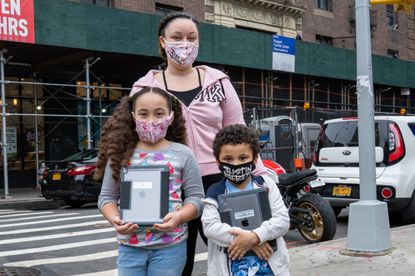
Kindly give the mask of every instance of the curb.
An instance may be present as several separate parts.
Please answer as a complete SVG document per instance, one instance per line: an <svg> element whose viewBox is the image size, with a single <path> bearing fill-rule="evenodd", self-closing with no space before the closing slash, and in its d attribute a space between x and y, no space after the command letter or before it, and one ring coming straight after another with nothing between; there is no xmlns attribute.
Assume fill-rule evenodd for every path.
<svg viewBox="0 0 415 276"><path fill-rule="evenodd" d="M64 205L64 201L60 200L54 200L38 199L34 199L32 200L13 200L2 202L2 200L0 200L0 210L3 209L28 210L51 209L56 209Z"/></svg>

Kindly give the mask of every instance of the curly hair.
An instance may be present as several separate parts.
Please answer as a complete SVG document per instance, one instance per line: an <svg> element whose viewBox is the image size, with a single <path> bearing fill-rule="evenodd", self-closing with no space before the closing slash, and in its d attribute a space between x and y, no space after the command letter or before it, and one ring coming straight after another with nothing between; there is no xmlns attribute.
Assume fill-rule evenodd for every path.
<svg viewBox="0 0 415 276"><path fill-rule="evenodd" d="M147 87L130 97L123 97L115 109L114 113L106 122L102 128L98 156L97 167L94 175L94 179L98 180L102 179L105 169L106 163L110 160L110 166L112 170L112 175L115 181L120 181L120 173L122 166L126 166L136 147L139 139L136 129L136 124L131 112L134 112L136 100L142 95L146 93L155 93L160 95L165 98L168 103L170 111L174 111L174 119L172 123L169 127L165 138L170 141L186 144L186 132L185 123L180 102L173 96L161 89L156 88Z"/></svg>
<svg viewBox="0 0 415 276"><path fill-rule="evenodd" d="M260 148L259 139L256 133L251 129L245 126L246 125L237 124L235 125L231 125L224 128L219 131L216 135L213 144L213 152L217 161L219 158L222 146L227 145L231 145L246 144L250 145L254 157L258 155Z"/></svg>
<svg viewBox="0 0 415 276"><path fill-rule="evenodd" d="M183 12L173 12L166 15L160 20L158 28L158 37L162 36L165 37L165 30L170 23L176 19L182 18L191 20L196 26L198 30L199 24L198 20L195 17L190 14ZM160 42L159 44L159 53L163 60L167 62L167 57L165 51L162 46Z"/></svg>

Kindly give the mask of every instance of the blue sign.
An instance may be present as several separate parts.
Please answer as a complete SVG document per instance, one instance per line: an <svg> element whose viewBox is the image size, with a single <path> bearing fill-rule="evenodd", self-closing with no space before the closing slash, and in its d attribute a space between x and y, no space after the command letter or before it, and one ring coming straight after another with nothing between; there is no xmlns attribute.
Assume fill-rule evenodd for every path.
<svg viewBox="0 0 415 276"><path fill-rule="evenodd" d="M295 55L295 44L296 40L295 39L277 35L273 35L273 52L277 52L291 55Z"/></svg>

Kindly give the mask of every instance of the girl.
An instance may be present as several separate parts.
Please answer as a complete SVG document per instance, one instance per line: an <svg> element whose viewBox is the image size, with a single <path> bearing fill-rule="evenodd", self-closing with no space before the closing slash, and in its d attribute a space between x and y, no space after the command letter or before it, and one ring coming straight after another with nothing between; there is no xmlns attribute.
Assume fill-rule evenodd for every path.
<svg viewBox="0 0 415 276"><path fill-rule="evenodd" d="M134 84L130 96L136 93L145 87L156 87L164 89L179 99L186 120L187 140L188 145L192 150L199 164L205 191L214 183L220 180L222 176L216 165L215 159L212 153L212 146L215 135L221 128L234 124L244 124L242 107L238 96L227 75L220 71L207 66L194 66L193 64L198 54L199 44L199 37L198 22L192 15L181 12L175 12L167 15L161 19L158 30L159 47L160 55L167 64L166 70L151 70ZM200 218L189 222L189 233L187 258L188 258L183 275L190 276L192 273L196 241L198 230L206 244L206 238L203 234ZM256 173L262 173L266 172L260 160L256 165Z"/></svg>
<svg viewBox="0 0 415 276"><path fill-rule="evenodd" d="M119 251L117 264L119 275L180 275L185 265L186 255L187 222L199 216L202 208L201 200L204 196L198 165L191 151L185 144L185 129L183 116L178 102L163 90L148 87L130 97L123 98L112 116L103 127L102 132L95 178L99 179L103 176L102 190L98 200L98 206L102 214L115 228L119 245ZM170 168L169 185L169 212L164 218L164 222L150 227L145 227L121 220L119 215L118 202L120 195L120 175L122 167L130 165L166 165Z"/></svg>

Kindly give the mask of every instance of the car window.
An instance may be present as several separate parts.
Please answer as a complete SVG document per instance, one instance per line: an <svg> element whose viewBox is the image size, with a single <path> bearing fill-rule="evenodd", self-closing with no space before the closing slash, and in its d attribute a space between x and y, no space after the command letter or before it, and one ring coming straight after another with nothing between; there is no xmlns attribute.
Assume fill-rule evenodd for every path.
<svg viewBox="0 0 415 276"><path fill-rule="evenodd" d="M61 161L67 162L70 162L87 160L91 159L97 156L97 150L95 149L88 149L90 150L85 150L74 154L68 157Z"/></svg>
<svg viewBox="0 0 415 276"><path fill-rule="evenodd" d="M415 135L415 124L411 123L413 124L408 124L409 127L414 135Z"/></svg>
<svg viewBox="0 0 415 276"><path fill-rule="evenodd" d="M358 121L346 121L344 122L340 122L330 123L323 126L322 134L320 138L318 148L328 147L358 147ZM380 129L379 124L377 121L375 124L375 142L376 146L381 146L380 139L381 135L380 134Z"/></svg>

